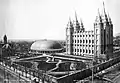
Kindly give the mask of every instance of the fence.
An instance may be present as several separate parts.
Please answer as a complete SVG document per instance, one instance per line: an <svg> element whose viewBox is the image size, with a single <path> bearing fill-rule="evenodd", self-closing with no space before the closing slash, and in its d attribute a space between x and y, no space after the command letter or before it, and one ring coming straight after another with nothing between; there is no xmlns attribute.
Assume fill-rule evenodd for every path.
<svg viewBox="0 0 120 83"><path fill-rule="evenodd" d="M7 69L12 72L13 72L19 76L21 78L28 81L32 81L33 79L37 79L38 81L42 81L42 83L44 83L44 81L47 81L49 83L57 83L56 78L52 76L46 74L46 72L42 70L38 70L25 67L11 62L12 61L2 61L1 63L0 61L0 65L4 67L5 67L6 71Z"/></svg>

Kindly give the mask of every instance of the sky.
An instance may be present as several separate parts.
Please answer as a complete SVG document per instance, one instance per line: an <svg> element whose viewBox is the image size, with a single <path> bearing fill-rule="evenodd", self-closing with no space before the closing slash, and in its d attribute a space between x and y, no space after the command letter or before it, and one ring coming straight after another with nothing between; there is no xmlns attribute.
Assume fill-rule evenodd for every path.
<svg viewBox="0 0 120 83"><path fill-rule="evenodd" d="M93 30L93 24L98 13L98 7L101 13L103 10L103 1L104 1L105 5L106 11L110 16L112 20L114 26L113 29L114 30L113 33L115 34L120 32L120 28L119 30L120 24L120 8L120 0L5 0L0 0L0 38L2 38L5 33L8 37L8 39L48 39L61 40L65 40L66 34L66 29L69 18L70 16L72 20L75 20L75 11L76 11L78 18L78 20L82 19L84 26L86 30Z"/></svg>

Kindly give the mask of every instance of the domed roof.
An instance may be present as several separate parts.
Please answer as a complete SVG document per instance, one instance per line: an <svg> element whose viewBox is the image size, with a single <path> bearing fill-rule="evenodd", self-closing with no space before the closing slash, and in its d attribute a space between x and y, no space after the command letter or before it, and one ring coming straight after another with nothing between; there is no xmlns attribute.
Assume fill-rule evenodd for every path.
<svg viewBox="0 0 120 83"><path fill-rule="evenodd" d="M31 46L31 50L45 51L49 51L58 50L62 49L62 48L61 44L56 41L48 40L40 40L42 41L37 41L32 44Z"/></svg>

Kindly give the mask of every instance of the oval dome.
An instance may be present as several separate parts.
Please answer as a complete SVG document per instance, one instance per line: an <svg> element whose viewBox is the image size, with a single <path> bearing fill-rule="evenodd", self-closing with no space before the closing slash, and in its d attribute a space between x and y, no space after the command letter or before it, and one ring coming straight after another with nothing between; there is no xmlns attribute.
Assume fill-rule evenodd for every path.
<svg viewBox="0 0 120 83"><path fill-rule="evenodd" d="M32 44L31 46L31 50L45 51L50 51L63 49L61 45L61 44L56 41L48 40L40 40L42 41L37 41Z"/></svg>

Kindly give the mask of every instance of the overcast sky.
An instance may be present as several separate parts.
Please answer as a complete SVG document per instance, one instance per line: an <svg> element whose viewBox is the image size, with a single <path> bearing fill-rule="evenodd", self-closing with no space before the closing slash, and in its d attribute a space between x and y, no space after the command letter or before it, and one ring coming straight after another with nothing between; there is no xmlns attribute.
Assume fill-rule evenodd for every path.
<svg viewBox="0 0 120 83"><path fill-rule="evenodd" d="M103 0L0 0L0 37L4 36L3 35L3 34L7 34L8 38L11 39L51 39L64 40L66 35L65 36L66 26L68 22L70 16L73 21L75 18L75 10L76 12L79 20L82 19L85 27L88 31L89 30L93 29L93 24L97 15L98 11L98 8L100 8L100 12L102 12L103 8ZM106 12L109 13L110 16L114 25L114 34L120 32L120 9L120 0L104 0L105 4Z"/></svg>

